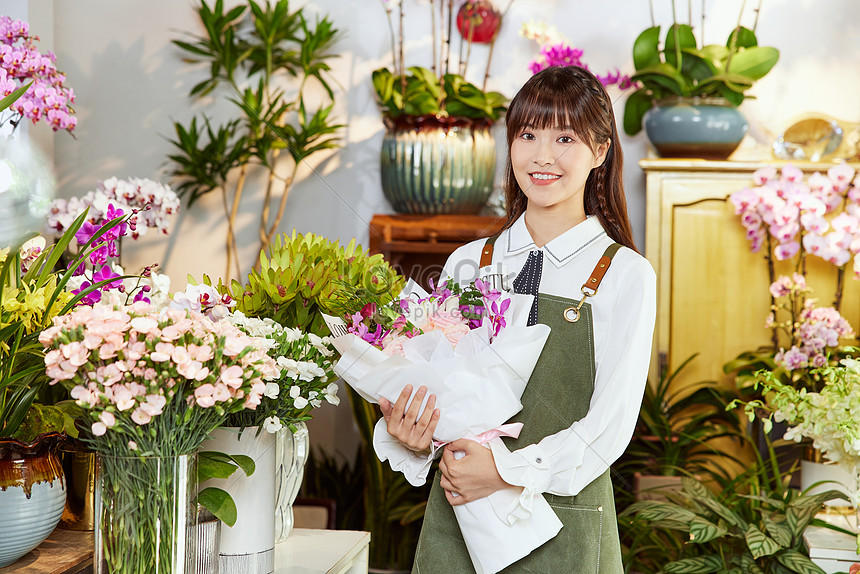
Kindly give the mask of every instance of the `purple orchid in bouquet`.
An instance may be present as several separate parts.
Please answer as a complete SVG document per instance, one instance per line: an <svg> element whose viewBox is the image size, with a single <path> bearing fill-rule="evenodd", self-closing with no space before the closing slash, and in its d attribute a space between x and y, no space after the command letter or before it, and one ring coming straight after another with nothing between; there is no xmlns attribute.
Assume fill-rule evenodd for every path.
<svg viewBox="0 0 860 574"><path fill-rule="evenodd" d="M582 60L583 50L573 47L558 31L555 27L542 22L529 21L523 24L519 32L521 36L535 41L540 47L540 55L528 65L533 75L549 67L579 66L591 71L588 65ZM614 72L610 71L603 75L595 73L600 82L606 87L617 84L623 90L634 84L628 75L624 74L616 67Z"/></svg>
<svg viewBox="0 0 860 574"><path fill-rule="evenodd" d="M345 314L348 332L389 354L403 354L403 342L418 335L439 330L454 347L468 331L487 325L490 343L506 324L504 315L511 303L509 298L503 299L500 291L491 289L489 283L479 279L465 287L446 280L437 285L431 281L432 292L424 297L413 296L397 299L382 308L374 302L365 302L360 310Z"/></svg>
<svg viewBox="0 0 860 574"><path fill-rule="evenodd" d="M30 86L25 93L8 108L11 113L0 116L0 125L9 122L16 127L22 119L30 119L34 125L41 120L47 121L54 131L65 130L71 134L76 127L77 119L71 106L75 98L73 90L63 85L67 77L56 68L56 56L50 51L43 55L36 47L39 37L30 34L29 23L0 15L0 91L4 97L26 86Z"/></svg>

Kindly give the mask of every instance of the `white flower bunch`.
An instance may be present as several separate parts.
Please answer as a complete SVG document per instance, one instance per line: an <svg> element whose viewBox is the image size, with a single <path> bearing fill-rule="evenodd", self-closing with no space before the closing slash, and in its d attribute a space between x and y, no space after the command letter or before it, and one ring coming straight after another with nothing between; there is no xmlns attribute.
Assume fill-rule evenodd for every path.
<svg viewBox="0 0 860 574"><path fill-rule="evenodd" d="M150 227L164 234L168 233L170 227L169 216L179 211L180 201L177 195L170 187L149 179L133 178L122 180L113 177L99 183L97 189L89 192L81 198L74 197L69 199L59 198L52 201L48 215L48 226L61 234L85 208L89 207L88 218L94 223L101 221L107 212L108 204L127 213L138 210L128 221L132 238L136 239L145 234Z"/></svg>
<svg viewBox="0 0 860 574"><path fill-rule="evenodd" d="M780 381L771 373L764 373L760 382L767 397L766 401L751 401L745 404L745 410L750 419L755 416L755 409L762 409L770 414L765 421L765 430L769 432L772 420L778 422L786 422L791 425L784 435L784 439L799 442L805 437L813 440L813 446L830 460L854 469L854 475L860 474L860 361L848 358L840 361L838 365L809 370L812 380L820 381L820 390L816 392L803 388L797 389ZM856 502L860 502L860 485L854 485L850 494Z"/></svg>

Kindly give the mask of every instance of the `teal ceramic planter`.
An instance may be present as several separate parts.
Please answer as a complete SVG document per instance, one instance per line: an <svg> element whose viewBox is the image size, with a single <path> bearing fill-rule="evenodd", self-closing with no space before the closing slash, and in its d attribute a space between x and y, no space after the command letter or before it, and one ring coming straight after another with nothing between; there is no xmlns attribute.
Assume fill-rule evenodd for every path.
<svg viewBox="0 0 860 574"><path fill-rule="evenodd" d="M739 145L748 130L748 123L738 109L721 98L704 99L694 98L661 101L644 115L644 127L649 140L661 157L697 158L717 160L728 158Z"/></svg>
<svg viewBox="0 0 860 574"><path fill-rule="evenodd" d="M0 567L9 566L36 547L53 531L61 517L66 502L66 491L62 466L59 457L52 451L61 435L52 433L41 437L36 442L27 444L11 439L0 439L0 507L2 514L0 521Z"/></svg>
<svg viewBox="0 0 860 574"><path fill-rule="evenodd" d="M484 206L493 188L496 160L496 149L490 122L465 118L438 118L434 116L385 118L386 128L380 156L381 181L384 195L397 213L424 214L476 214Z"/></svg>

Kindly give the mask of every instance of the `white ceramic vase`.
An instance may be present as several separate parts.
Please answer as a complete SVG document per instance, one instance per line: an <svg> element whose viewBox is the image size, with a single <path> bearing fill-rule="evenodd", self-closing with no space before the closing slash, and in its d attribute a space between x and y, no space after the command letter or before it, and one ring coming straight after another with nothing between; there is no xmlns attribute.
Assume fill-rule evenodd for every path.
<svg viewBox="0 0 860 574"><path fill-rule="evenodd" d="M225 489L234 500L237 508L237 521L233 527L222 525L220 536L219 568L220 574L268 574L274 571L275 519L275 470L277 457L276 448L276 435L263 431L257 435L257 427L246 428L242 433L238 428L222 427L212 432L209 437L201 446L200 451L217 451L233 455L240 454L248 456L255 461L256 469L253 475L248 477L239 469L227 480L212 479L201 484L200 489L210 486Z"/></svg>
<svg viewBox="0 0 860 574"><path fill-rule="evenodd" d="M301 422L296 424L296 432L292 432L289 427L284 427L277 434L276 508L275 515L276 542L283 542L293 530L294 522L293 505L300 489L309 450L309 437L306 423Z"/></svg>

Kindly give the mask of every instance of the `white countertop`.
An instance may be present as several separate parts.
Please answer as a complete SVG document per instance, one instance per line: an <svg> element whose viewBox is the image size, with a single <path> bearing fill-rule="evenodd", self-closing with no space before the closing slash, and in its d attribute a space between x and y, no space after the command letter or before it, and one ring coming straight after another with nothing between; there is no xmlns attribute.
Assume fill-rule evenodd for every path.
<svg viewBox="0 0 860 574"><path fill-rule="evenodd" d="M287 540L275 545L275 574L367 574L370 532L334 530L294 529Z"/></svg>

